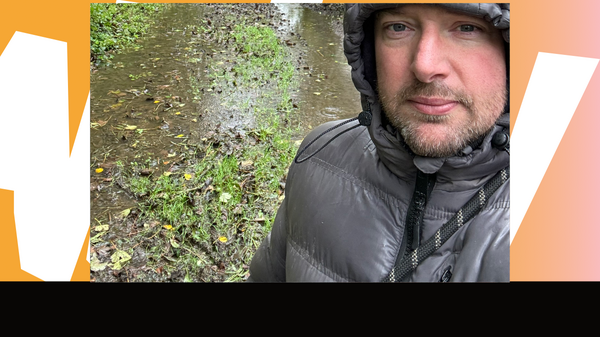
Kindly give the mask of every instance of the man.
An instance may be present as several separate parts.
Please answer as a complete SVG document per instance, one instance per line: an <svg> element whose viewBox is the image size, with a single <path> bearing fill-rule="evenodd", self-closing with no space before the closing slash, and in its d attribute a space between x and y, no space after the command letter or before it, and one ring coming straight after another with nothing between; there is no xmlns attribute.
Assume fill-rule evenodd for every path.
<svg viewBox="0 0 600 337"><path fill-rule="evenodd" d="M354 4L346 7L344 49L352 70L352 78L361 95L363 108L358 124L353 120L321 126L307 136L289 172L284 201L278 212L272 231L257 251L251 265L249 280L262 282L279 281L415 281L419 282L458 281L509 281L509 219L508 76L509 4L450 4L428 5Z"/></svg>

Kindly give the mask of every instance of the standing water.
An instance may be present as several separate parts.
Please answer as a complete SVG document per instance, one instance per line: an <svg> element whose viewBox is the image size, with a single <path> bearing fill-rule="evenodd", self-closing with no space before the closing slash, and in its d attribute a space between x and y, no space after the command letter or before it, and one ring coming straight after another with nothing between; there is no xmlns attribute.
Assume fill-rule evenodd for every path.
<svg viewBox="0 0 600 337"><path fill-rule="evenodd" d="M268 231L285 187L285 165L292 163L272 129L256 127L263 112L290 114L280 125L292 129L295 140L303 138L313 128L327 121L355 117L360 111L359 93L352 84L349 67L342 50L341 15L326 15L296 4L177 4L167 6L156 23L136 47L117 53L110 63L92 71L91 78L91 251L92 279L99 281L208 281L241 280L254 250ZM266 75L244 73L240 66L247 65L251 54L241 49L233 34L248 26L272 28L285 49L285 56L294 66L293 81L283 100L278 82L282 75L275 71ZM281 156L271 162L265 162L270 157Z"/></svg>
<svg viewBox="0 0 600 337"><path fill-rule="evenodd" d="M298 4L277 4L287 20L287 24L280 28L287 33L299 35L305 40L305 45L296 48L302 48L305 53L305 61L308 65L307 69L300 69L301 83L297 95L298 99L303 102L302 108L296 111L296 117L301 125L302 129L306 131L323 123L334 120L356 117L361 112L360 96L353 84L350 73L351 68L348 64L343 51L343 36L341 17L333 17L324 15L317 11L308 9Z"/></svg>

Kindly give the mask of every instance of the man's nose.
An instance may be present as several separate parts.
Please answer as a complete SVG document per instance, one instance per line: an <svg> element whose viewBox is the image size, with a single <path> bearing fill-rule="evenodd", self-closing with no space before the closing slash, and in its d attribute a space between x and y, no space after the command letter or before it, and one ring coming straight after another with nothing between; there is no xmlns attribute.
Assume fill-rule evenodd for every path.
<svg viewBox="0 0 600 337"><path fill-rule="evenodd" d="M413 57L411 65L411 70L419 81L426 83L430 83L437 80L443 80L448 76L450 71L449 56L445 47L445 42L438 30L432 29L427 30L423 30L421 36L417 42L413 53Z"/></svg>

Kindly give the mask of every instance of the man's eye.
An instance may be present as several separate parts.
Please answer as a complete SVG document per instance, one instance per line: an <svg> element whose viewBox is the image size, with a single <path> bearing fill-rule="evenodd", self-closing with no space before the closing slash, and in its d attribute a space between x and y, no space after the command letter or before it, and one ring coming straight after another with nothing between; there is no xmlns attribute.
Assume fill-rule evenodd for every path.
<svg viewBox="0 0 600 337"><path fill-rule="evenodd" d="M460 29L461 32L472 32L476 30L476 27L474 25L464 24L465 25L461 25L459 29Z"/></svg>
<svg viewBox="0 0 600 337"><path fill-rule="evenodd" d="M396 32L405 31L407 27L405 25L401 24L392 24L390 27L391 30Z"/></svg>

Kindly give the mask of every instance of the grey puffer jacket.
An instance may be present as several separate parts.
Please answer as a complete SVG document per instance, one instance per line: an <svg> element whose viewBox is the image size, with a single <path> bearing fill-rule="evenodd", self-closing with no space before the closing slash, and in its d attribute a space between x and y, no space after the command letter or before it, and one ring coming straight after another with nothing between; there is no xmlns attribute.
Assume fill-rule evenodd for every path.
<svg viewBox="0 0 600 337"><path fill-rule="evenodd" d="M361 94L363 109L372 112L372 121L368 127L360 126L338 137L310 159L290 167L284 200L278 212L271 232L258 249L251 264L249 281L268 282L317 282L322 281L379 282L388 275L398 260L411 245L408 238L407 215L415 189L418 169L427 175L435 175L435 183L424 211L419 237L423 241L431 237L446 222L496 173L509 165L509 154L492 141L496 133L508 134L509 116L508 108L479 146L465 148L460 155L447 158L428 158L415 155L408 151L397 131L386 123L373 87L374 73L373 58L360 53L373 41L365 41L363 23L374 11L391 5L355 4L346 7L344 48L352 69L352 79ZM447 281L509 281L509 182L505 182L489 200L481 212L463 226L433 254L424 260L404 281L430 282ZM508 45L509 7L503 4L463 4L446 6L491 20L503 33ZM324 135L306 151L310 153L356 122L352 122ZM308 134L301 148L337 123L333 122L321 126Z"/></svg>

